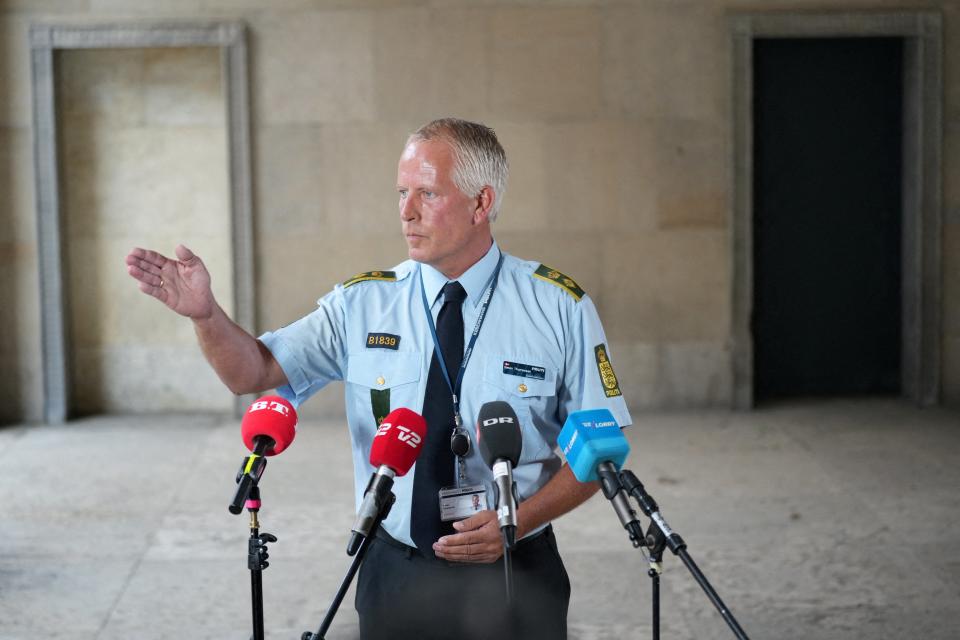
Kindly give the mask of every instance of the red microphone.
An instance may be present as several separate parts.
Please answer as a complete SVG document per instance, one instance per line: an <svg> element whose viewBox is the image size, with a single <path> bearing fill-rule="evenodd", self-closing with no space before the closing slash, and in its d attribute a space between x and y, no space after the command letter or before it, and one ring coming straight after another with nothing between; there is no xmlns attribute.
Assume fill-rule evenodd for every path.
<svg viewBox="0 0 960 640"><path fill-rule="evenodd" d="M238 487L233 500L228 508L231 513L239 515L253 487L258 484L266 465L265 456L273 456L285 450L293 440L296 434L297 414L293 406L286 400L278 396L264 396L253 403L244 415L241 424L241 433L244 443L252 452L250 456L246 457L237 476ZM258 508L259 504L255 502L253 508Z"/></svg>
<svg viewBox="0 0 960 640"><path fill-rule="evenodd" d="M273 456L285 450L293 440L296 434L297 414L291 403L279 396L264 396L253 403L244 415L241 424L241 432L244 443L249 449L257 455ZM259 441L270 440L261 452L257 452Z"/></svg>
<svg viewBox="0 0 960 640"><path fill-rule="evenodd" d="M399 408L387 415L380 424L371 446L370 464L378 468L369 481L347 548L347 554L353 556L359 549L362 542L370 536L375 524L386 517L396 497L391 491L394 477L405 475L413 465L421 451L427 428L425 419L420 415L406 408Z"/></svg>

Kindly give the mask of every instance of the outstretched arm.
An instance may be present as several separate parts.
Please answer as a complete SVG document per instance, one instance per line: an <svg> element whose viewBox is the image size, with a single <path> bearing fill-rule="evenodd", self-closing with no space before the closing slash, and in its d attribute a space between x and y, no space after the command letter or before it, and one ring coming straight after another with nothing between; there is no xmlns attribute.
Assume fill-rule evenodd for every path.
<svg viewBox="0 0 960 640"><path fill-rule="evenodd" d="M128 274L137 281L142 292L155 298L175 312L192 320L203 353L222 381L235 394L258 392L286 384L286 376L267 348L229 318L216 301L212 293L210 275L201 259L184 246L180 244L176 249L176 261L157 252L135 247L126 258Z"/></svg>

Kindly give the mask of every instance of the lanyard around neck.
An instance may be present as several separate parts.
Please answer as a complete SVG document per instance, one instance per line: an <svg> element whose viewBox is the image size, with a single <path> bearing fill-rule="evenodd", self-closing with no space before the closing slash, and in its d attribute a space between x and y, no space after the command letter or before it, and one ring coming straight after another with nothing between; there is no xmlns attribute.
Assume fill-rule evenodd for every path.
<svg viewBox="0 0 960 640"><path fill-rule="evenodd" d="M444 378L452 394L455 422L457 427L461 426L460 405L459 400L463 377L485 318L490 301L497 285L499 273L504 260L504 255L501 251L495 270L488 281L486 289L482 299L479 315L468 344L464 352L460 367L455 381L451 380L440 345L435 325L426 294L421 273L420 277L422 300L426 316L434 344L434 351Z"/></svg>

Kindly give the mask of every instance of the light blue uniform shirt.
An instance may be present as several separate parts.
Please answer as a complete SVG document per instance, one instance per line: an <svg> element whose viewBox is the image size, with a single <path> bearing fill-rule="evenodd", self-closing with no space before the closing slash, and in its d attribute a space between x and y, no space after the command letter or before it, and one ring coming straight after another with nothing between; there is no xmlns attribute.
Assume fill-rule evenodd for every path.
<svg viewBox="0 0 960 640"><path fill-rule="evenodd" d="M558 435L568 414L581 409L609 408L622 427L632 422L608 359L606 340L596 309L588 295L577 299L575 282L572 290L535 274L540 264L505 255L498 283L462 382L461 413L465 427L472 432L472 447L466 459L466 484L485 484L489 508L494 508L492 472L479 455L475 434L476 419L484 402L506 400L516 412L522 428L522 453L514 475L521 501L538 492L563 465L556 448ZM402 407L421 413L434 346L422 302L421 279L435 321L442 304L441 290L448 279L430 266L407 260L393 269L395 280L363 280L347 286L339 285L318 301L318 309L294 323L259 337L285 372L288 382L277 391L297 407L332 380L345 381L345 403L354 460L356 500L358 508L373 469L368 459L376 427L371 391L390 389L390 411ZM462 308L466 346L475 327L485 289L501 253L495 242L487 254L458 279L468 294ZM409 523L415 465L406 475L397 478L393 487L397 500L383 526L392 537L413 547ZM368 345L368 334L388 334L400 338L394 349Z"/></svg>

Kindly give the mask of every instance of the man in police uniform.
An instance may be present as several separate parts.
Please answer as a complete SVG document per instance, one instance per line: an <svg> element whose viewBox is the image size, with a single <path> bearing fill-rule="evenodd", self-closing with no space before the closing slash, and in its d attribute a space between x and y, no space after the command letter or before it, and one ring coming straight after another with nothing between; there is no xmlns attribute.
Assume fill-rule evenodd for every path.
<svg viewBox="0 0 960 640"><path fill-rule="evenodd" d="M631 423L608 353L604 333L592 301L573 280L554 269L503 254L489 228L499 211L507 181L507 159L491 128L453 118L430 122L410 136L399 161L397 184L401 224L410 259L392 269L356 275L319 300L317 310L293 324L255 339L228 318L212 296L209 275L200 258L181 245L176 248L177 261L137 247L127 258L128 271L142 290L193 321L204 355L227 386L237 395L275 388L298 405L333 379L345 381L347 417L352 441L358 505L372 470L367 458L379 421L392 410L404 406L424 413L429 422L425 448L413 470L394 484L397 501L370 550L358 580L356 604L363 638L487 638L499 634L554 639L565 638L569 585L549 522L589 499L597 487L578 483L556 452L557 436L568 414L579 409L608 408L623 426ZM464 417L460 434L471 432L483 403L503 399L517 412L522 432L522 453L514 475L519 495L517 549L512 555L517 606L512 622L504 616L502 543L492 490L492 474L478 453L475 438L455 454L447 444L456 429L454 414ZM449 326L463 335L452 356L440 333ZM472 505L479 500L484 507L478 514Z"/></svg>

